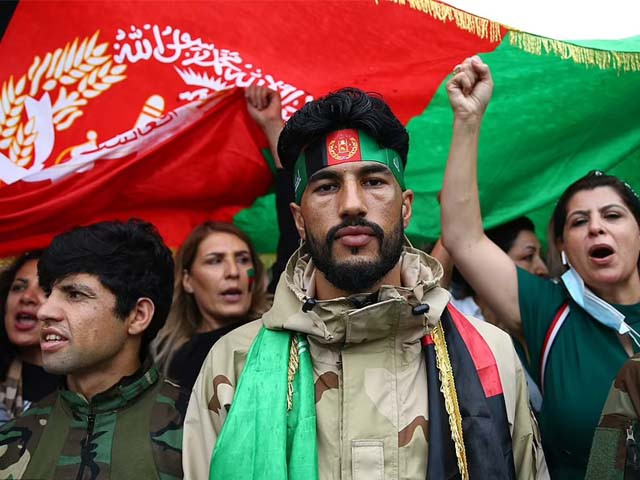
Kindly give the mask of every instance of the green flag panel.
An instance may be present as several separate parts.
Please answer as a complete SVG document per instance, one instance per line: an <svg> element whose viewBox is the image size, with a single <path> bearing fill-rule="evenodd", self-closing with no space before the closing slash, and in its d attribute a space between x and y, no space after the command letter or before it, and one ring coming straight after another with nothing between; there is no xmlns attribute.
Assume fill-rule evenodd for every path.
<svg viewBox="0 0 640 480"><path fill-rule="evenodd" d="M493 98L485 115L479 150L479 187L485 226L492 227L521 215L529 215L536 224L538 236L544 237L551 211L559 195L570 183L595 168L620 176L638 190L640 180L640 72L621 72L583 65L561 59L554 55L533 55L510 45L507 37L494 52L481 55L491 69L495 84ZM420 246L435 240L440 234L440 216L436 195L440 190L450 142L453 117L445 89L446 78L423 113L409 121L410 147L406 176L407 187L415 191L414 215L407 233L414 243ZM270 194L257 200L252 207L239 213L234 220L239 227L248 232L260 252L275 252L278 237L274 195Z"/></svg>

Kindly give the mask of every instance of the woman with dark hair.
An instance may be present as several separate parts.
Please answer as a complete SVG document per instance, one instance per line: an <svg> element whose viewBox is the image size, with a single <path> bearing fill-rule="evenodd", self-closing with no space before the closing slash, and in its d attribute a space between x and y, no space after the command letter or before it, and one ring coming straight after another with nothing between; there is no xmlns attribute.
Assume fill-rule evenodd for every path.
<svg viewBox="0 0 640 480"><path fill-rule="evenodd" d="M247 235L232 224L213 222L205 222L194 229L176 254L175 263L175 283L173 304L165 325L158 334L152 348L156 362L167 377L190 390L211 347L222 336L243 323L258 318L266 308L266 295L263 283L264 269Z"/></svg>
<svg viewBox="0 0 640 480"><path fill-rule="evenodd" d="M548 462L552 478L565 479L584 478L592 438L611 383L626 360L639 350L640 310L640 275L638 271L640 252L640 201L632 188L615 177L598 172L591 172L570 185L561 196L553 212L552 225L552 240L564 258L567 268L560 283L538 277L516 267L510 258L483 233L477 182L477 147L482 116L490 98L493 85L488 67L477 56L464 61L446 86L454 113L453 137L441 195L443 242L464 277L501 320L512 335L524 337L531 359L532 374L539 380L544 399L539 418Z"/></svg>
<svg viewBox="0 0 640 480"><path fill-rule="evenodd" d="M40 348L40 330L36 312L45 299L44 293L38 284L37 265L41 252L33 251L22 255L0 274L0 314L3 319L3 327L0 332L0 402L3 406L6 414L4 418L0 418L0 422L6 421L20 414L29 407L31 403L38 401L56 388L59 377L45 372L42 367L42 356Z"/></svg>
<svg viewBox="0 0 640 480"><path fill-rule="evenodd" d="M522 216L493 228L485 230L486 235L490 239L508 255L517 266L535 275L542 276L547 276L549 272L547 267L541 256L541 245L535 233L535 226L529 218ZM454 299L452 299L454 306L464 313L476 316L478 318L485 319L500 327L500 322L486 306L477 296L472 288L454 267L451 280ZM444 263L439 257L444 266L452 262L446 259Z"/></svg>

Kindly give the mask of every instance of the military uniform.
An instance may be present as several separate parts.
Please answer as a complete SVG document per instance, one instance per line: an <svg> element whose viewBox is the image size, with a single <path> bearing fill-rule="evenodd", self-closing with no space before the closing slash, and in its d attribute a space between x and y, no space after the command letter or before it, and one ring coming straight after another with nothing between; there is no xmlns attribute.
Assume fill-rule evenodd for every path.
<svg viewBox="0 0 640 480"><path fill-rule="evenodd" d="M419 251L406 246L401 261L402 287L382 286L373 302L367 302L367 294L318 302L311 311L304 312L301 308L306 299L314 295L314 267L303 247L290 261L276 291L273 308L260 320L240 327L216 343L206 360L192 392L185 422L184 450L190 453L182 458L186 479L208 479L211 455L228 414L250 347L263 325L269 329L300 332L306 335L312 359L317 420L318 473L320 479L425 479L427 475L429 428L427 369L422 341L438 321L450 298L448 291L437 286L443 271L438 262ZM513 456L518 479L547 478L547 472L535 422L531 415L523 371L508 335L487 323L473 321L473 327L488 344L496 359L504 396L504 403L513 445ZM418 315L412 312L412 307L428 303L428 312Z"/></svg>
<svg viewBox="0 0 640 480"><path fill-rule="evenodd" d="M640 478L640 354L636 354L625 363L613 383L603 409L602 415L593 440L586 476L586 480L616 480Z"/></svg>
<svg viewBox="0 0 640 480"><path fill-rule="evenodd" d="M133 376L123 378L119 383L88 401L81 395L64 388L46 397L0 430L0 478L105 480L174 479L182 478L181 458L182 446L182 428L186 399L177 385L162 379L156 369L149 362Z"/></svg>

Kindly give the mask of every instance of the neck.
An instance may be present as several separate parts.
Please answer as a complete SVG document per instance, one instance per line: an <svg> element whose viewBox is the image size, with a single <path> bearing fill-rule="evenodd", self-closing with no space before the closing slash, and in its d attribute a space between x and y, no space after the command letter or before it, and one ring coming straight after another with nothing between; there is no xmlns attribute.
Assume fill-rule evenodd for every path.
<svg viewBox="0 0 640 480"><path fill-rule="evenodd" d="M202 314L202 320L201 324L197 327L196 333L204 333L213 331L223 327L231 322L227 319L226 321L222 321L208 314Z"/></svg>
<svg viewBox="0 0 640 480"><path fill-rule="evenodd" d="M640 302L640 277L637 272L623 285L609 285L599 286L595 288L590 287L598 296L607 302L610 303L622 305L632 305Z"/></svg>
<svg viewBox="0 0 640 480"><path fill-rule="evenodd" d="M323 273L317 269L315 271L315 298L318 300L328 300L343 297L347 297L354 294L363 293L370 293L379 290L382 285L401 286L401 270L400 261L395 267L391 270L375 284L365 291L350 292L340 289L328 281Z"/></svg>
<svg viewBox="0 0 640 480"><path fill-rule="evenodd" d="M68 374L66 379L69 390L82 395L88 400L91 400L94 396L107 390L117 383L124 377L134 374L140 367L140 361L138 355L138 348L133 352L122 352L117 358L113 358L100 364L90 366L86 369Z"/></svg>
<svg viewBox="0 0 640 480"><path fill-rule="evenodd" d="M23 362L39 366L43 365L42 353L39 345L32 346L19 348L17 355L19 359Z"/></svg>

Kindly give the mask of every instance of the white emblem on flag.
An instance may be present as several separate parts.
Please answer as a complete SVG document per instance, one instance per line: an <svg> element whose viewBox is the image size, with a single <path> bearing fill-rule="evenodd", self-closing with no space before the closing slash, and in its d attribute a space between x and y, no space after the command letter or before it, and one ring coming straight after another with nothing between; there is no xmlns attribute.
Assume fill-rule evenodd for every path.
<svg viewBox="0 0 640 480"><path fill-rule="evenodd" d="M296 174L294 182L294 191L297 192L299 187L302 180L300 173L297 169L296 172Z"/></svg>

